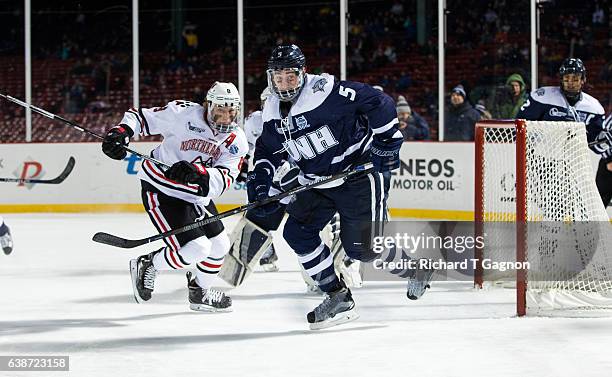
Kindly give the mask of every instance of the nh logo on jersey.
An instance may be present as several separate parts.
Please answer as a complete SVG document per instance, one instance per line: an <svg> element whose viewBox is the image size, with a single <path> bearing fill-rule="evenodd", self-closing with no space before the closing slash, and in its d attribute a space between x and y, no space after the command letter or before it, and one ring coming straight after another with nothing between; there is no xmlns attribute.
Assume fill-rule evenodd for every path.
<svg viewBox="0 0 612 377"><path fill-rule="evenodd" d="M314 131L295 139L288 140L282 144L293 160L298 161L303 158L308 159L312 159L319 155L324 153L328 149L338 144L338 142L333 135L328 126L324 126Z"/></svg>
<svg viewBox="0 0 612 377"><path fill-rule="evenodd" d="M328 81L324 78L321 78L315 82L312 88L313 89L313 93L315 93L319 91L324 92L324 87L327 82Z"/></svg>
<svg viewBox="0 0 612 377"><path fill-rule="evenodd" d="M306 118L303 115L298 117L295 120L298 130L302 130L307 128L310 127Z"/></svg>

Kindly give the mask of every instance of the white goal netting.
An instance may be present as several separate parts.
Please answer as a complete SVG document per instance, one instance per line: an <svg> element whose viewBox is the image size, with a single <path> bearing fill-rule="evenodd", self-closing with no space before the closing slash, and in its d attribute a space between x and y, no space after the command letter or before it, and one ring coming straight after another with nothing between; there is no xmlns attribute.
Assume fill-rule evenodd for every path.
<svg viewBox="0 0 612 377"><path fill-rule="evenodd" d="M526 208L526 231L521 233L526 247L526 260L529 264L526 294L528 311L546 313L553 311L605 309L612 308L612 227L595 185L584 124L573 122L533 122L527 121L524 142L517 147L517 127L514 123L492 124L479 124L480 142L475 145L482 151L480 161L477 153L477 166L482 168L482 193L481 202L477 199L477 209L481 209L486 243L482 257L500 261L515 261L517 246L517 207L517 188L524 187ZM516 274L486 270L482 272L484 281L516 281ZM517 156L521 160L523 153L525 164L524 176L517 168Z"/></svg>

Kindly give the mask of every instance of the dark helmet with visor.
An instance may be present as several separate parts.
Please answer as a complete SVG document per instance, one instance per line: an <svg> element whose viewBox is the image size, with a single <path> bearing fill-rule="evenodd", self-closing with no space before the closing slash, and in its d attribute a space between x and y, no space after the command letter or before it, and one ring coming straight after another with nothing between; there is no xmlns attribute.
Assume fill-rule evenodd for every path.
<svg viewBox="0 0 612 377"><path fill-rule="evenodd" d="M305 70L306 60L304 55L298 46L292 44L290 45L281 45L276 47L268 60L268 67L267 71L268 85L272 92L278 96L281 101L290 101L298 96L305 83ZM284 78L284 74L295 74L295 84L290 87L286 87L285 83L280 83Z"/></svg>

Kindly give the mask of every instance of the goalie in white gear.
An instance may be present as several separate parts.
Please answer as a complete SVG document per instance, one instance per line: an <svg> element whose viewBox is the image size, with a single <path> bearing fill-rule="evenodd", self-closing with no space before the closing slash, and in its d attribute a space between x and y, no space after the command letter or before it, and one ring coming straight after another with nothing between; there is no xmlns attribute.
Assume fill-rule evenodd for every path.
<svg viewBox="0 0 612 377"><path fill-rule="evenodd" d="M245 119L244 128L249 147L249 151L245 157L245 163L242 165L240 174L237 180L239 182L246 182L248 174L250 157L253 155L257 138L261 135L263 128L262 114L261 109L253 112ZM274 246L270 239L269 245L259 260L259 264L265 271L270 272L278 271L278 267L276 263L278 259ZM269 88L267 87L260 93L260 100L261 107L262 109L268 97L272 94Z"/></svg>
<svg viewBox="0 0 612 377"><path fill-rule="evenodd" d="M217 214L217 209L212 201L231 188L238 175L248 149L246 137L236 123L241 109L240 94L232 83L215 82L207 93L206 102L202 105L187 101L173 101L162 107L131 109L126 112L120 124L109 131L102 144L103 153L114 159L121 160L126 156L125 147L129 142L130 137L137 133L143 136L162 135L164 140L150 153L153 157L171 166L166 171L148 160L144 161L138 175L141 180L143 204L152 222L160 233L192 223L203 218ZM220 220L164 239L165 247L130 261L130 270L133 282L134 296L137 302L147 301L151 299L157 271L164 270L193 268L195 273L187 272L190 309L200 311L231 311L231 299L222 292L212 287L230 246L229 239Z"/></svg>

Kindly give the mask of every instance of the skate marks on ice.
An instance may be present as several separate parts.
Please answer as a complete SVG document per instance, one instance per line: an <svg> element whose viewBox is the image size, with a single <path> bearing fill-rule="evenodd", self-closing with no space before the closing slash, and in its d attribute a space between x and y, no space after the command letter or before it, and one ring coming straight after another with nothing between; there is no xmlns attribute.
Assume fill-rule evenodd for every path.
<svg viewBox="0 0 612 377"><path fill-rule="evenodd" d="M94 340L48 341L29 341L12 343L11 341L0 343L0 352L28 353L47 352L57 353L68 352L89 352L97 350L117 350L122 351L132 349L142 352L158 352L164 349L172 349L189 348L194 345L215 344L222 342L237 342L252 341L256 342L267 339L291 337L314 336L320 334L351 333L381 329L387 327L386 325L355 325L332 328L316 332L307 329L269 332L251 332L223 334L225 333L211 334L168 336L130 337L111 339Z"/></svg>
<svg viewBox="0 0 612 377"><path fill-rule="evenodd" d="M96 329L113 328L129 326L128 322L145 321L189 315L192 313L186 312L176 312L172 313L146 314L134 316L113 318L77 318L55 319L26 320L20 321L0 321L0 336L12 336L28 334L39 334L53 332L70 329Z"/></svg>

